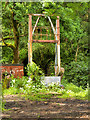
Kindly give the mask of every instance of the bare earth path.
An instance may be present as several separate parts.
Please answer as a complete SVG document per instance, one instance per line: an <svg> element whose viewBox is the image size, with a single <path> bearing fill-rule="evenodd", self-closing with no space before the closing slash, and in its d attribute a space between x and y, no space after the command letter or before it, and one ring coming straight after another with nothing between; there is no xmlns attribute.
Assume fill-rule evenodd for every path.
<svg viewBox="0 0 90 120"><path fill-rule="evenodd" d="M85 120L89 120L90 116L89 117L90 113L90 109L89 108L90 102L82 100L72 99L64 99L58 98L54 96L50 99L45 101L34 101L26 100L23 98L17 95L8 95L4 96L4 101L6 101L6 104L5 105L6 109L11 109L6 111L4 113L3 111L2 118L14 118L12 119L17 118L15 119L21 118L21 120L25 119L26 120L28 119L26 118L32 118L30 119L34 120L34 118L72 118L72 120L76 119L74 118L78 118L82 120L83 120L84 117Z"/></svg>

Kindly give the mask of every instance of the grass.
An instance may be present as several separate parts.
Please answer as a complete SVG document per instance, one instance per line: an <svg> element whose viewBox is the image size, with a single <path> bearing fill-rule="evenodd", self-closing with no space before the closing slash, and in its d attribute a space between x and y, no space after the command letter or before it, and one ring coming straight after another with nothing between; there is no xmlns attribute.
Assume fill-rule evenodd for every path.
<svg viewBox="0 0 90 120"><path fill-rule="evenodd" d="M88 100L88 91L87 90L76 92L74 92L70 90L65 90L62 95L63 96L58 96L58 98L72 98L84 100Z"/></svg>
<svg viewBox="0 0 90 120"><path fill-rule="evenodd" d="M47 87L43 86L41 90L41 88L36 89L38 88L29 89L31 88L24 89L22 88L23 89L18 89L14 87L10 87L9 89L5 89L3 90L3 94L6 95L19 94L20 96L20 94L26 98L27 99L29 99L35 101L35 100L38 101L46 101L44 100L49 99L53 96L52 92L53 93L55 94L53 95L57 95L57 98L73 98L77 99L88 100L88 89L85 90L80 87L78 87L71 83L68 83L64 85L65 87L65 89L61 89L58 85L51 85ZM59 95L57 94L58 92L59 94Z"/></svg>
<svg viewBox="0 0 90 120"><path fill-rule="evenodd" d="M14 87L10 87L9 89L4 89L3 91L3 95L8 95L19 94L20 92L20 90Z"/></svg>
<svg viewBox="0 0 90 120"><path fill-rule="evenodd" d="M47 86L42 85L42 88L41 88L37 86L39 88L37 88L33 85L32 87L32 85L28 79L29 78L24 77L21 79L13 79L11 82L11 87L8 89L3 89L3 95L9 95L16 94L24 96L27 99L40 101L44 101L45 99L49 99L51 98L53 94L51 93L54 93L54 97L56 95L55 92L59 94L59 95L56 96L59 98L72 98L79 99L88 100L88 93L90 94L90 92L88 92L88 89L90 87L85 88L87 89L82 89L82 87L79 87L73 84L74 83L69 83L65 80L66 81L61 81L63 82L62 84L64 85L65 89L60 88L59 84L55 84L53 83Z"/></svg>
<svg viewBox="0 0 90 120"><path fill-rule="evenodd" d="M46 101L46 100L51 98L52 96L52 94L46 94L36 93L38 94L25 95L24 96L25 98L33 101Z"/></svg>

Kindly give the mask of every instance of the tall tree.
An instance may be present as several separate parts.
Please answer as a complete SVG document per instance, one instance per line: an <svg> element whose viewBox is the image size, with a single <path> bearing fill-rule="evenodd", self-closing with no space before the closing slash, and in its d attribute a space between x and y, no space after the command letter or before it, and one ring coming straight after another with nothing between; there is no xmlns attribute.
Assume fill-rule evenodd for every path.
<svg viewBox="0 0 90 120"><path fill-rule="evenodd" d="M16 15L17 10L19 15L21 12L19 13L21 7L22 6L18 7L17 3L13 2L14 3L7 3L6 1L5 5L3 2L3 22L2 20L3 24L3 29L2 40L5 45L5 46L10 47L13 51L14 56L13 61L13 63L18 63L19 61L19 46L20 40L19 36L20 38L20 33L18 29L19 23L17 19L17 13ZM6 41L7 39L7 43ZM10 41L11 40L13 41Z"/></svg>

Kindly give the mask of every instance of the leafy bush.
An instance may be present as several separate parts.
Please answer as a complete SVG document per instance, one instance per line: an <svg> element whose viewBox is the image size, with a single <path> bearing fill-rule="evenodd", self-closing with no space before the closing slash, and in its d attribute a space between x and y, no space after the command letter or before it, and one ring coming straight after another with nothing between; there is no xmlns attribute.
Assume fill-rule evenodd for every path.
<svg viewBox="0 0 90 120"><path fill-rule="evenodd" d="M8 88L10 87L10 82L13 75L9 75L11 74L9 73L6 71L2 73L2 88L5 88L3 89Z"/></svg>
<svg viewBox="0 0 90 120"><path fill-rule="evenodd" d="M72 61L72 62L68 64L70 65L66 65L65 68L65 78L63 78L68 80L68 82L71 82L78 86L82 86L83 88L87 87L88 77L88 64L83 61L76 61L78 62Z"/></svg>
<svg viewBox="0 0 90 120"><path fill-rule="evenodd" d="M12 63L13 55L13 50L11 48L7 47L3 46L5 47L2 47L2 59L0 59L0 62L3 63L7 64ZM9 53L9 54L8 55L8 53Z"/></svg>
<svg viewBox="0 0 90 120"><path fill-rule="evenodd" d="M20 89L18 89L14 87L10 87L9 89L4 89L3 92L4 95L8 95L19 94L20 93Z"/></svg>
<svg viewBox="0 0 90 120"><path fill-rule="evenodd" d="M13 78L11 82L10 81L11 87L14 87L19 89L20 88L24 88L25 90L25 85L26 85L28 81L28 77L24 76L21 78L17 77L19 78Z"/></svg>
<svg viewBox="0 0 90 120"><path fill-rule="evenodd" d="M31 78L32 86L35 86L35 88L40 88L42 86L41 77L44 76L44 75L40 68L33 62L32 63L27 65L27 70L28 72L27 73L30 78Z"/></svg>

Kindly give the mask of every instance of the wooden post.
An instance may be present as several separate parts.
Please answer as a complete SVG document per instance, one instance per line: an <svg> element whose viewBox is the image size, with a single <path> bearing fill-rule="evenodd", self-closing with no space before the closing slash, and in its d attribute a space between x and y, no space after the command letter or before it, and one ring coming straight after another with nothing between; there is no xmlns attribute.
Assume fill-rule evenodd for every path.
<svg viewBox="0 0 90 120"><path fill-rule="evenodd" d="M29 33L28 46L28 63L32 63L32 15L29 15Z"/></svg>
<svg viewBox="0 0 90 120"><path fill-rule="evenodd" d="M59 16L57 16L56 25L56 40L59 42L56 43L55 50L55 76L57 76L60 72L60 34L59 21Z"/></svg>

